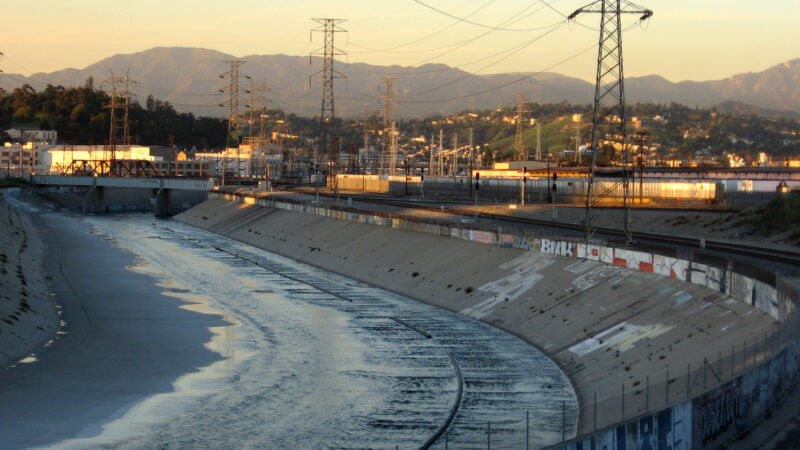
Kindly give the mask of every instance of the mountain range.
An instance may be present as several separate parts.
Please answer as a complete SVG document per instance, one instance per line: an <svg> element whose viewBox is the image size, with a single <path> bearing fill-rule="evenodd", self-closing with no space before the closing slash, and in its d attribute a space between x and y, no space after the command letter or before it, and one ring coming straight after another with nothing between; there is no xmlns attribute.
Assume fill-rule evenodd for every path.
<svg viewBox="0 0 800 450"><path fill-rule="evenodd" d="M319 115L321 101L321 79L308 77L322 69L322 60L317 57L279 55L252 55L237 57L210 49L175 47L158 47L136 53L115 55L81 69L66 69L48 73L37 73L30 76L12 75L2 85L13 88L27 82L38 90L49 84L67 86L82 86L90 76L96 86L109 90L110 84L101 82L110 78L110 69L117 77L129 73L132 91L141 104L148 95L172 104L178 110L208 116L227 116L228 108L219 106L229 95L219 91L229 85L230 64L224 61L241 60L246 62L240 66L240 107L251 102L250 94L244 91L251 80L257 85L264 80L270 89L268 106L305 116ZM434 114L448 114L465 110L493 109L514 104L518 93L523 93L526 100L541 103L563 102L589 104L593 101L594 85L586 81L553 73L513 73L478 75L441 64L428 64L418 67L384 66L336 61L335 69L347 78L334 83L336 116L354 117L366 108L370 114L380 107L379 97L387 94L381 83L388 76L393 77L394 117L399 118L422 117ZM795 59L756 73L737 74L722 80L672 82L657 75L625 78L626 102L674 102L690 106L708 107L718 105L730 111L800 117L800 59Z"/></svg>

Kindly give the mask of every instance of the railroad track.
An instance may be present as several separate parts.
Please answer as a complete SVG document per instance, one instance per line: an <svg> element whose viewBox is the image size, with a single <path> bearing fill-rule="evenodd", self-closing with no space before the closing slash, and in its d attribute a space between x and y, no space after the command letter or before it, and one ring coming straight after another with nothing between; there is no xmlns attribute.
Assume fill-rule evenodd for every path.
<svg viewBox="0 0 800 450"><path fill-rule="evenodd" d="M697 249L703 249L733 254L792 265L800 266L800 251L795 251L776 249L766 249L750 245L738 244L699 238L676 236L644 232L634 232L634 237L637 241ZM495 213L479 212L477 217L496 221L582 233L584 229L582 224L562 223L539 219L527 218ZM441 206L432 206L422 203L399 200L395 197L389 196L357 195L347 194L346 196L356 201L410 209L441 212ZM601 227L596 229L596 234L607 238L625 239L624 233L618 229ZM474 216L474 209L467 207L451 207L445 211L452 214ZM320 193L321 196L332 197L334 195ZM457 204L463 205L463 201Z"/></svg>

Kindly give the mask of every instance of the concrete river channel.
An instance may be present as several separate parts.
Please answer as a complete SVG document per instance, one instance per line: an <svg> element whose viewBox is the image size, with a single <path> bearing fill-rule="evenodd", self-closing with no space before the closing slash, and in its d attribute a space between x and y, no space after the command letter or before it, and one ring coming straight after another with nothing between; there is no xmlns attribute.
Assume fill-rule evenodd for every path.
<svg viewBox="0 0 800 450"><path fill-rule="evenodd" d="M137 263L128 269L149 275L166 295L184 300L183 308L224 317L224 326L212 327L213 339L204 345L218 355L218 361L176 379L173 392L152 395L122 409L92 436L80 436L55 444L66 447L115 446L145 448L180 447L255 448L420 448L442 431L432 447L473 448L525 448L527 438L532 449L554 444L575 434L577 410L575 393L562 371L536 348L511 335L482 323L177 222L134 213L70 219L85 221L92 239L102 238L135 256Z"/></svg>

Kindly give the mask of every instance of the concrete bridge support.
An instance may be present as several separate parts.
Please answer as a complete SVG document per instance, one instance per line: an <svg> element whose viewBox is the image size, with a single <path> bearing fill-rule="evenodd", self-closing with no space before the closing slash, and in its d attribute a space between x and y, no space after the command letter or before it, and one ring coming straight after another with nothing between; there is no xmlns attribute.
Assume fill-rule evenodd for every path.
<svg viewBox="0 0 800 450"><path fill-rule="evenodd" d="M169 207L170 189L158 189L155 193L155 198L154 213L156 217L165 217L169 216Z"/></svg>

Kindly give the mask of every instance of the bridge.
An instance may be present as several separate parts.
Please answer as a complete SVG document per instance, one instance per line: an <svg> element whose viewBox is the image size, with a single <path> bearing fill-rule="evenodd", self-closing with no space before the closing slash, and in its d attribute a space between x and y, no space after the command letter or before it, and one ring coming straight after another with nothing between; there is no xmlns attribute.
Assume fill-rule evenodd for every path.
<svg viewBox="0 0 800 450"><path fill-rule="evenodd" d="M194 179L161 177L153 178L79 176L65 175L35 175L30 177L31 184L38 186L43 194L52 196L68 206L79 207L86 213L117 211L153 211L158 217L171 215L186 209L207 199L208 193L213 187L213 181L209 179Z"/></svg>

